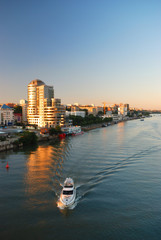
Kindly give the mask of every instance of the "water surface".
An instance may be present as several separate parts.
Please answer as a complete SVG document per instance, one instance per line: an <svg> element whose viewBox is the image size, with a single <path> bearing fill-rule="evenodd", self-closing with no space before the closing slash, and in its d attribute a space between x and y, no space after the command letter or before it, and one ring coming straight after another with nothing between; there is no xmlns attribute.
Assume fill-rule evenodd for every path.
<svg viewBox="0 0 161 240"><path fill-rule="evenodd" d="M126 122L104 128L93 130L82 135L65 139L53 145L48 143L33 147L26 148L17 152L12 151L0 153L0 239L79 239L83 240L98 239L161 239L161 156L161 116L155 116L152 118L147 118L144 122L137 120ZM57 207L57 203L61 189L61 185L67 176L74 179L77 190L77 195L76 202L73 209L68 209L62 210ZM5 167L8 160L10 167L8 172Z"/></svg>

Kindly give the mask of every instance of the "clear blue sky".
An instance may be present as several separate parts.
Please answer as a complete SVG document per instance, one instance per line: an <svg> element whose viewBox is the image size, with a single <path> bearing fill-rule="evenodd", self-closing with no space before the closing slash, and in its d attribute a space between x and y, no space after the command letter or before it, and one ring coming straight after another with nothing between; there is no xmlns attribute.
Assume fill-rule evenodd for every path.
<svg viewBox="0 0 161 240"><path fill-rule="evenodd" d="M161 109L161 0L155 0L48 0L44 1L40 0L0 0L0 103L9 102L19 102L20 99L27 98L27 86L30 81L36 78L43 80L48 85L53 85L55 90L55 97L62 99L62 103L101 104L104 100L108 103L128 103L132 106L146 108Z"/></svg>

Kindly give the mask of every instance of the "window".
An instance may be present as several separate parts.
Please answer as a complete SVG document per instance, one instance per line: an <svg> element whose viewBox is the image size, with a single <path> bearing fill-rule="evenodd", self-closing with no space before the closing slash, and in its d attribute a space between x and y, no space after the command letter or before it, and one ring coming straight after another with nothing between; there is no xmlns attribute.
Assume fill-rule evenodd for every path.
<svg viewBox="0 0 161 240"><path fill-rule="evenodd" d="M63 194L66 195L72 195L73 194L73 190L69 191L63 191Z"/></svg>

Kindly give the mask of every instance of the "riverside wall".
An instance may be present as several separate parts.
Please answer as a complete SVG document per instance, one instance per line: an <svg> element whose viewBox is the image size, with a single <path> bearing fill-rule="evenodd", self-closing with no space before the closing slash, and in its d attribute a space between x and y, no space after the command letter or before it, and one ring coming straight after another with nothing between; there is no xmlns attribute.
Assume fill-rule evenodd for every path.
<svg viewBox="0 0 161 240"><path fill-rule="evenodd" d="M0 141L0 152L1 152L14 149L18 148L23 147L23 144L21 143L15 142L19 140L19 138L15 137L17 138L8 139L5 141ZM38 144L39 142L43 142L50 141L52 143L53 143L59 140L59 137L54 135L55 136L39 136L38 139Z"/></svg>
<svg viewBox="0 0 161 240"><path fill-rule="evenodd" d="M24 145L22 144L18 144L18 145L14 143L19 139L17 138L12 138L11 140L1 141L0 144L0 152L9 150L14 149L18 147L20 147Z"/></svg>
<svg viewBox="0 0 161 240"><path fill-rule="evenodd" d="M81 127L82 131L88 131L93 129L100 128L102 127L102 123L98 123L100 124L93 124L86 126Z"/></svg>

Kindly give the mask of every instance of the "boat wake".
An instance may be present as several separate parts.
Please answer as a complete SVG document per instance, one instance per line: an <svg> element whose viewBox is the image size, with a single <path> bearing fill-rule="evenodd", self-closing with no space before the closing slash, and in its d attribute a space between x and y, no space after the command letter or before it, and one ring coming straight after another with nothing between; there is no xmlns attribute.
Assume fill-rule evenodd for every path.
<svg viewBox="0 0 161 240"><path fill-rule="evenodd" d="M159 144L150 148L143 149L135 153L130 156L124 157L118 161L116 161L112 164L111 165L107 164L101 169L92 176L88 178L81 179L82 177L78 180L78 179L75 179L76 185L75 184L76 192L76 197L75 202L71 205L67 207L64 207L62 203L61 203L59 199L62 188L62 184L59 181L62 177L61 175L58 181L57 177L57 183L55 181L55 189L54 191L56 195L57 199L56 204L59 209L63 211L64 210L66 211L75 209L76 206L87 197L90 192L92 192L94 188L105 180L109 177L121 170L122 170L130 165L139 161L143 158L154 152L160 151L161 148ZM77 184L77 180L79 181L79 184Z"/></svg>

